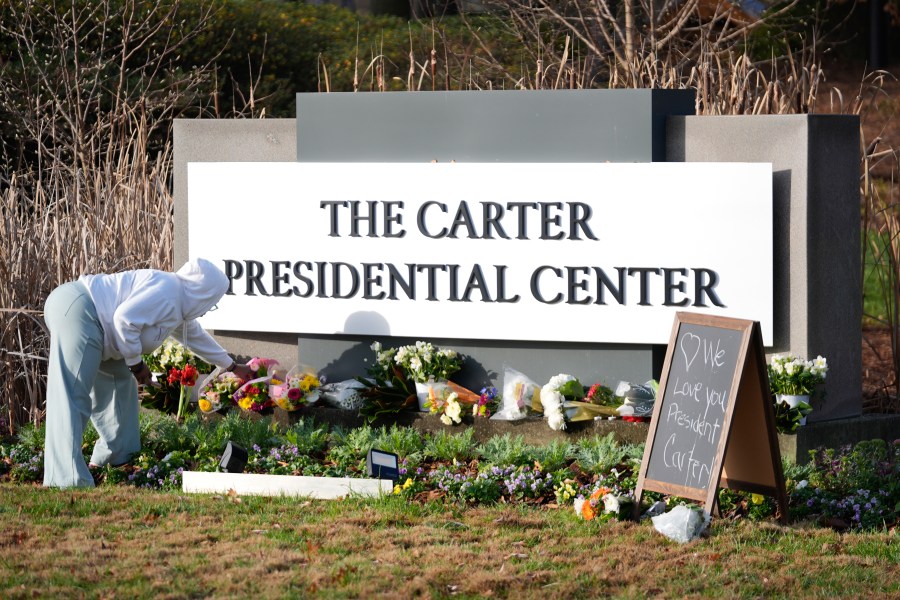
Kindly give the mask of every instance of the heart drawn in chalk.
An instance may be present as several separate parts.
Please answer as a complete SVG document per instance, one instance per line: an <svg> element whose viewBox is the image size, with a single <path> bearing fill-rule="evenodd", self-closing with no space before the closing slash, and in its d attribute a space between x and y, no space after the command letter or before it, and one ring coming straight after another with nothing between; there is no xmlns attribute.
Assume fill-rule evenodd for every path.
<svg viewBox="0 0 900 600"><path fill-rule="evenodd" d="M686 363L686 371L689 371L691 366L699 351L701 343L700 337L691 333L687 333L681 337L680 348L685 357Z"/></svg>

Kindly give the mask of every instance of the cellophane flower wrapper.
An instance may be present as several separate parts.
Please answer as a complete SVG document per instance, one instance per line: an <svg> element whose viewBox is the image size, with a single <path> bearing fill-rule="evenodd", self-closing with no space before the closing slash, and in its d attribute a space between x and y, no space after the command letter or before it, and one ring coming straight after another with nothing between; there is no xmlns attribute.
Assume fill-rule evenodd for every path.
<svg viewBox="0 0 900 600"><path fill-rule="evenodd" d="M212 413L232 404L233 394L245 383L238 376L218 366L206 377L201 385L198 397L198 407L202 413Z"/></svg>
<svg viewBox="0 0 900 600"><path fill-rule="evenodd" d="M311 367L304 365L293 366L282 379L270 385L270 396L276 405L287 411L294 411L306 406L315 404L319 401L321 394L320 390L322 382Z"/></svg>
<svg viewBox="0 0 900 600"><path fill-rule="evenodd" d="M247 364L256 371L259 376L246 382L232 395L233 402L243 410L251 412L260 412L276 405L269 394L269 387L274 376L274 367L278 364L276 360L261 358L253 358Z"/></svg>
<svg viewBox="0 0 900 600"><path fill-rule="evenodd" d="M435 412L432 408L436 399L439 400L446 398L452 392L446 380L432 380L425 382L415 382L416 393L420 411L425 412Z"/></svg>
<svg viewBox="0 0 900 600"><path fill-rule="evenodd" d="M636 384L624 381L620 381L617 386L615 392L616 396L622 399L622 403L616 410L619 415L624 416L649 417L653 414L655 400L658 392L658 382L655 380L650 380L642 384Z"/></svg>
<svg viewBox="0 0 900 600"><path fill-rule="evenodd" d="M528 377L519 371L508 366L504 365L503 387L497 412L489 419L513 421L525 418L531 412L543 413L540 397L541 387Z"/></svg>

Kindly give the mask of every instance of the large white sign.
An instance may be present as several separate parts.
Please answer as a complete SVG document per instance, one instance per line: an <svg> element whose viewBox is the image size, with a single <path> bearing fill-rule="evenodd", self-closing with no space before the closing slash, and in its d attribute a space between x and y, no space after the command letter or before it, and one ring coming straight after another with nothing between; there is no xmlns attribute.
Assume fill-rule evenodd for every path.
<svg viewBox="0 0 900 600"><path fill-rule="evenodd" d="M448 163L385 164L280 163L192 163L188 165L189 256L204 257L220 265L232 282L218 309L201 319L205 327L223 330L403 336L437 338L667 344L675 311L701 312L760 321L766 346L772 344L772 173L770 164L724 163L486 164Z"/></svg>

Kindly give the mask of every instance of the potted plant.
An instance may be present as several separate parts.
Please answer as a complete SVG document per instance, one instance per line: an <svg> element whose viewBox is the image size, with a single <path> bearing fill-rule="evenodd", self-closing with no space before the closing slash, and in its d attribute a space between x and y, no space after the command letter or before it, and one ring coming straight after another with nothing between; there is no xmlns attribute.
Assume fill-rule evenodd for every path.
<svg viewBox="0 0 900 600"><path fill-rule="evenodd" d="M375 371L381 371L383 375L391 372L394 366L399 367L406 376L415 383L420 411L427 412L431 409L427 405L429 396L444 395L450 377L460 370L464 357L455 350L435 347L430 342L418 341L414 344L383 350L381 344L376 341L371 347L376 354Z"/></svg>
<svg viewBox="0 0 900 600"><path fill-rule="evenodd" d="M771 392L775 395L776 411L785 417L785 422L795 423L791 429L796 429L796 425L805 425L807 416L812 410L810 402L810 397L824 381L828 370L826 359L820 356L813 360L807 360L789 355L774 356L767 369ZM797 411L800 419L795 419L796 415L791 411Z"/></svg>

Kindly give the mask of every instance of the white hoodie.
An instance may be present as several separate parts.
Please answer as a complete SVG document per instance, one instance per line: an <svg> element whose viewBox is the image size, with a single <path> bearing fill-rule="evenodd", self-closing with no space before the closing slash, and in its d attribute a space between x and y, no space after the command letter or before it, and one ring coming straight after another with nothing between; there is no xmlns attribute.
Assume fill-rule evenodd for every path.
<svg viewBox="0 0 900 600"><path fill-rule="evenodd" d="M111 274L83 275L78 279L85 284L94 303L104 334L103 359L124 359L129 366L139 363L142 355L154 351L171 335L207 362L226 368L233 362L227 353L195 320L215 305L227 291L228 281L224 273L208 260L198 259L187 263L175 273L144 269Z"/></svg>

